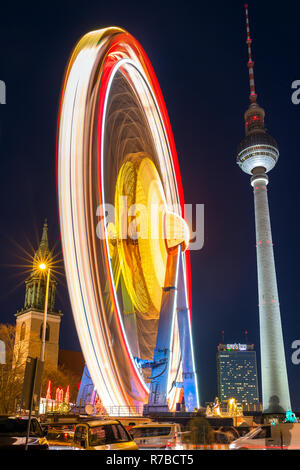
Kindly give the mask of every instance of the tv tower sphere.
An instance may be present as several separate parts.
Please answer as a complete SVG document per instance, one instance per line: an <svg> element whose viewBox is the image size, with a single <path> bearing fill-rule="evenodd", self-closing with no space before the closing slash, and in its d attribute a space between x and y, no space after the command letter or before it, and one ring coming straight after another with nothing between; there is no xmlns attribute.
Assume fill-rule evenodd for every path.
<svg viewBox="0 0 300 470"><path fill-rule="evenodd" d="M249 107L244 116L245 120L245 136L241 141L237 153L237 163L244 172L252 175L255 169L260 168L266 173L273 169L279 157L279 151L277 143L274 138L267 133L264 126L264 120L265 112L256 102L252 102Z"/></svg>

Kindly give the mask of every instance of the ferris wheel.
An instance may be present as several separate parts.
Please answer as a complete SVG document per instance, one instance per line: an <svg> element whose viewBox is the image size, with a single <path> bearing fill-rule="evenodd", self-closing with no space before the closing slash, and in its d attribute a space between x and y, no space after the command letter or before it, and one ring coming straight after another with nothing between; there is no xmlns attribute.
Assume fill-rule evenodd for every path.
<svg viewBox="0 0 300 470"><path fill-rule="evenodd" d="M139 43L125 30L114 27L91 32L82 37L74 49L67 67L61 97L58 127L57 164L58 195L61 237L67 282L76 328L89 375L104 407L120 406L127 407L147 405L149 409L174 411L178 403L182 403L190 411L199 407L199 403L193 354L191 324L191 283L188 245L189 241L189 230L184 219L184 200L179 168L174 141L166 109L159 85L149 60Z"/></svg>

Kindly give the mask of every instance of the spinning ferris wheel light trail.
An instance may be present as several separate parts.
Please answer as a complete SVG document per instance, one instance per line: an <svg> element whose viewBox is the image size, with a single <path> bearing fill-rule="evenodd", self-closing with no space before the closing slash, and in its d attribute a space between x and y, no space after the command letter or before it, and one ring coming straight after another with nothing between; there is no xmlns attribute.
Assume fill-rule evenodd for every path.
<svg viewBox="0 0 300 470"><path fill-rule="evenodd" d="M57 161L58 195L61 235L67 281L76 328L91 380L105 407L120 406L126 407L148 405L149 410L174 411L177 403L184 402L188 411L199 407L199 402L193 354L191 323L191 284L188 246L189 230L184 220L184 199L178 162L171 128L160 88L149 60L139 43L123 29L113 27L87 33L75 47L67 67L62 91L59 115ZM108 215L110 207L114 208L112 217Z"/></svg>

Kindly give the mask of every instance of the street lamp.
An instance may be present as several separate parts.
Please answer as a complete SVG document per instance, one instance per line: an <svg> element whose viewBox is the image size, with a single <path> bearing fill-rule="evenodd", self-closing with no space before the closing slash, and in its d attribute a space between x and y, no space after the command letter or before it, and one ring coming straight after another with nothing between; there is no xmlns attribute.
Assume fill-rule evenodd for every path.
<svg viewBox="0 0 300 470"><path fill-rule="evenodd" d="M45 264L46 263L42 263L39 265L39 269L43 271L47 269L46 293L45 291L45 304L44 309L43 324L42 339L40 356L40 360L44 363L45 353L45 345L46 331L47 319L48 299L49 289L50 271L50 267Z"/></svg>

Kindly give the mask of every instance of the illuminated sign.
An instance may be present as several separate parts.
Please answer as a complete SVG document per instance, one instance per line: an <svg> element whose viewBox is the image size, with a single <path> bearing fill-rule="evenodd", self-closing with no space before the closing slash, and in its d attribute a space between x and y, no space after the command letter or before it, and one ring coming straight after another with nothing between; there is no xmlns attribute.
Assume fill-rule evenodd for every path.
<svg viewBox="0 0 300 470"><path fill-rule="evenodd" d="M247 349L247 344L233 343L235 344L227 344L226 347L228 351L233 350L246 351Z"/></svg>

